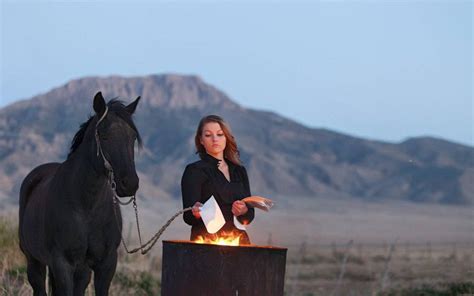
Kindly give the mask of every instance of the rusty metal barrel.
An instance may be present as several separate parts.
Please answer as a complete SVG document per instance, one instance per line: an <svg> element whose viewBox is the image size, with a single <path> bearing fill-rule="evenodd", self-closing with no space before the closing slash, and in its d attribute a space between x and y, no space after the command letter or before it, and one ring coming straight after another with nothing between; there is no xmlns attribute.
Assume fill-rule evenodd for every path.
<svg viewBox="0 0 474 296"><path fill-rule="evenodd" d="M280 296L284 296L284 284L287 248L283 248L267 246L225 246L209 244L199 244L188 241L163 241L161 296L178 296L182 295L205 296L254 296Z"/></svg>

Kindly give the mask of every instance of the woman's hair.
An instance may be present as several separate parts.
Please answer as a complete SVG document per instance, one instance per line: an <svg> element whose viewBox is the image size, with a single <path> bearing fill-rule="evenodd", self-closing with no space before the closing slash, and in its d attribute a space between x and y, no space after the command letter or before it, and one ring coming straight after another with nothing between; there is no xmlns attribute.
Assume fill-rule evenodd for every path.
<svg viewBox="0 0 474 296"><path fill-rule="evenodd" d="M226 146L224 152L224 157L231 161L233 163L237 165L241 165L239 156L240 156L236 141L232 133L228 124L220 116L214 115L209 115L202 118L199 123L198 127L196 131L195 140L196 151L201 157L206 154L206 150L199 140L202 134L204 126L208 123L214 122L219 124L226 138Z"/></svg>

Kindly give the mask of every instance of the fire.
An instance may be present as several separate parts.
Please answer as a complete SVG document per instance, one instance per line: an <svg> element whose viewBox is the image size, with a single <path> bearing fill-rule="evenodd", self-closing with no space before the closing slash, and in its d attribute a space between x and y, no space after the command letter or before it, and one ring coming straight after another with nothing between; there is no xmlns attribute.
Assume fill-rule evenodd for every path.
<svg viewBox="0 0 474 296"><path fill-rule="evenodd" d="M200 236L194 241L195 243L208 244L212 244L230 246L239 246L240 244L240 234L228 233L223 232L222 234L218 235L214 235L206 237Z"/></svg>

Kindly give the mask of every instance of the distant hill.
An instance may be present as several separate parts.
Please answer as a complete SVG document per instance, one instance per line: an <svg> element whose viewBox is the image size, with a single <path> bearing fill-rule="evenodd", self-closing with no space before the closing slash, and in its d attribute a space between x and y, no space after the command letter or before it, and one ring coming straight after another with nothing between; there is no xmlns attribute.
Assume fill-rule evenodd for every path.
<svg viewBox="0 0 474 296"><path fill-rule="evenodd" d="M3 207L17 203L20 182L33 167L45 162L65 160L74 133L92 111L92 98L99 89L107 99L118 97L128 101L139 95L143 97L135 114L135 121L143 137L144 149L137 155L137 165L140 175L140 191L152 202L164 198L180 198L180 178L186 164L197 159L194 153L193 140L195 129L200 118L208 114L219 114L229 122L237 139L243 161L248 169L253 193L277 197L296 198L300 196L370 200L390 199L447 204L474 204L474 148L434 138L412 138L400 143L390 143L368 140L327 130L306 127L278 114L244 108L230 99L227 95L195 76L167 75L153 75L142 77L90 77L78 79L27 100L21 101L0 109L0 200Z"/></svg>

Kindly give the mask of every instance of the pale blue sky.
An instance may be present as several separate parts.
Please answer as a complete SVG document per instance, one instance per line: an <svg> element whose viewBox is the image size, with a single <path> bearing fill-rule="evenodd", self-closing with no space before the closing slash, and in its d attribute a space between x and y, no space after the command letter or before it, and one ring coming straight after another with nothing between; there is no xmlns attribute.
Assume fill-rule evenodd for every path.
<svg viewBox="0 0 474 296"><path fill-rule="evenodd" d="M1 1L1 91L0 106L44 92L79 77L95 75L105 76L115 74L127 76L169 73L196 74L223 91L243 106L273 111L309 126L326 128L366 138L397 142L408 137L430 135L474 146L473 135L472 18L473 6L471 1L335 1L310 2L276 1L254 2L211 1L189 2L183 1L151 2L103 1L99 3L85 2Z"/></svg>

